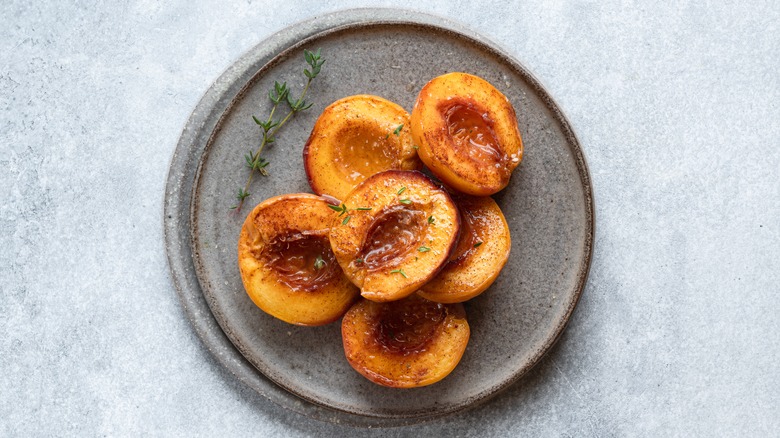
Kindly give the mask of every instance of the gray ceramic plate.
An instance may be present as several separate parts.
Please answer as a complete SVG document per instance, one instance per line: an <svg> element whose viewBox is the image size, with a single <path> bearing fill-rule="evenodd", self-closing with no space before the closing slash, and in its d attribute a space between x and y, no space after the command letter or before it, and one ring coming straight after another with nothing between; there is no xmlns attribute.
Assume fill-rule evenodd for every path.
<svg viewBox="0 0 780 438"><path fill-rule="evenodd" d="M218 79L196 108L181 138L172 162L167 188L165 210L166 245L173 275L183 304L201 338L223 364L246 383L276 403L320 419L377 425L406 424L465 409L496 394L534 366L560 335L584 287L591 256L594 224L591 185L583 154L567 120L537 80L515 60L474 33L442 19L406 11L373 9L347 11L315 19L278 33L242 57ZM411 109L418 90L432 77L455 70L480 75L503 91L515 106L527 153L507 188L495 196L510 225L513 245L508 264L490 290L465 305L473 335L461 363L450 376L433 386L409 390L388 389L371 383L352 370L343 356L339 323L317 328L294 327L271 317L256 308L243 290L237 266L236 241L245 215L254 204L274 195L310 191L302 164L302 148L317 116L328 103L345 96L364 93L380 95ZM265 157L270 160L270 177L257 179L250 189L252 195L240 216L231 213L235 193L247 178L243 154L258 143L258 130L250 116L268 114L267 92L275 80L288 82L296 93L302 88L303 50L319 48L327 62L309 94L314 106L283 129ZM314 404L301 403L291 393Z"/></svg>

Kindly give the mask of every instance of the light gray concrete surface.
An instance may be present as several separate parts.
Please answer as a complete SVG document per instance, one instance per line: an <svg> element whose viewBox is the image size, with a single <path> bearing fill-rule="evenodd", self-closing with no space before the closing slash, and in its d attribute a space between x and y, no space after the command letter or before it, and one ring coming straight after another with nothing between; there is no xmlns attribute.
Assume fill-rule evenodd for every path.
<svg viewBox="0 0 780 438"><path fill-rule="evenodd" d="M191 436L349 436L361 431L311 420L272 405L223 370L200 343L177 300L163 252L161 216L167 167L182 127L208 85L241 54L273 32L305 18L353 6L409 7L459 20L508 49L540 78L571 119L587 154L596 195L597 237L589 284L562 340L529 377L479 409L419 426L371 432L374 436L776 436L780 427L780 304L780 10L775 2L605 2L405 1L290 2L154 1L100 2L96 5L5 0L0 8L0 436L186 435Z"/></svg>

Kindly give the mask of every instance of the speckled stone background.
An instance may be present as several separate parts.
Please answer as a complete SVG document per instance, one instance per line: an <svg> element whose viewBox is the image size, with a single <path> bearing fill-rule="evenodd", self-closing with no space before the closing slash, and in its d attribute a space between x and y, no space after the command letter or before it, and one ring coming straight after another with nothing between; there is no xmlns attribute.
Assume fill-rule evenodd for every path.
<svg viewBox="0 0 780 438"><path fill-rule="evenodd" d="M0 11L0 435L347 436L358 433L393 436L774 436L780 428L780 107L780 8L773 2L674 3L449 1L325 2L305 6L279 1L213 2L191 1L136 1L75 5L62 2L1 2ZM561 105L576 129L588 158L596 197L597 239L589 283L562 340L529 376L491 402L470 412L418 426L367 432L310 420L270 404L221 368L199 341L180 306L166 266L162 235L162 203L168 164L185 121L211 82L241 54L275 31L303 19L354 6L411 7L460 21L500 44L533 71Z"/></svg>

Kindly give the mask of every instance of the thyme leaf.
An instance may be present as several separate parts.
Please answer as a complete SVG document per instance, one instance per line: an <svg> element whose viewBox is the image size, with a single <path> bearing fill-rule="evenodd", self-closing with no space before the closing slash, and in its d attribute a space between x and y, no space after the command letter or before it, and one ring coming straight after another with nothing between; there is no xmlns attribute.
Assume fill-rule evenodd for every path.
<svg viewBox="0 0 780 438"><path fill-rule="evenodd" d="M316 270L320 270L325 267L326 263L322 257L321 255L318 255L315 261L314 266Z"/></svg>
<svg viewBox="0 0 780 438"><path fill-rule="evenodd" d="M408 278L403 269L396 269L398 270L393 270L389 272L392 273L397 273L401 274L404 278Z"/></svg>

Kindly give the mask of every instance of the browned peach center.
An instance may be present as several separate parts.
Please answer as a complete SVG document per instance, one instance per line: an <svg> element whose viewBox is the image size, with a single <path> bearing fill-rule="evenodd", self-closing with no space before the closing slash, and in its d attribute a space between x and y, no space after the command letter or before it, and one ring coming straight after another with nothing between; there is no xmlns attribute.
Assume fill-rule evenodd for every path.
<svg viewBox="0 0 780 438"><path fill-rule="evenodd" d="M456 248L451 255L447 265L456 265L463 262L475 248L474 246L480 241L479 235L477 234L478 220L473 211L463 209L459 210L461 222L461 226L459 239Z"/></svg>
<svg viewBox="0 0 780 438"><path fill-rule="evenodd" d="M374 341L387 352L404 355L420 353L426 349L428 343L430 343L438 327L446 317L447 312L444 305L420 299L412 299L398 302L384 307L378 316L376 320Z"/></svg>
<svg viewBox="0 0 780 438"><path fill-rule="evenodd" d="M395 205L383 209L375 218L366 236L359 258L362 258L367 269L376 269L390 267L400 262L402 257L410 251L420 236L426 219L425 213L402 205Z"/></svg>
<svg viewBox="0 0 780 438"><path fill-rule="evenodd" d="M294 290L306 290L311 291L319 289L334 280L340 270L326 236L298 233L293 233L281 236L264 246L259 258L267 263L279 277L281 281Z"/></svg>
<svg viewBox="0 0 780 438"><path fill-rule="evenodd" d="M493 128L494 123L486 111L473 102L460 102L453 104L447 101L447 106L442 109L447 125L449 134L452 139L456 149L461 154L465 154L478 163L491 164L498 163L504 160L504 155L501 149L495 132Z"/></svg>
<svg viewBox="0 0 780 438"><path fill-rule="evenodd" d="M367 129L363 126L351 126L341 131L335 142L334 161L337 167L350 183L357 183L381 170L397 167L396 148L390 145L391 140L386 132L381 132L377 129Z"/></svg>

